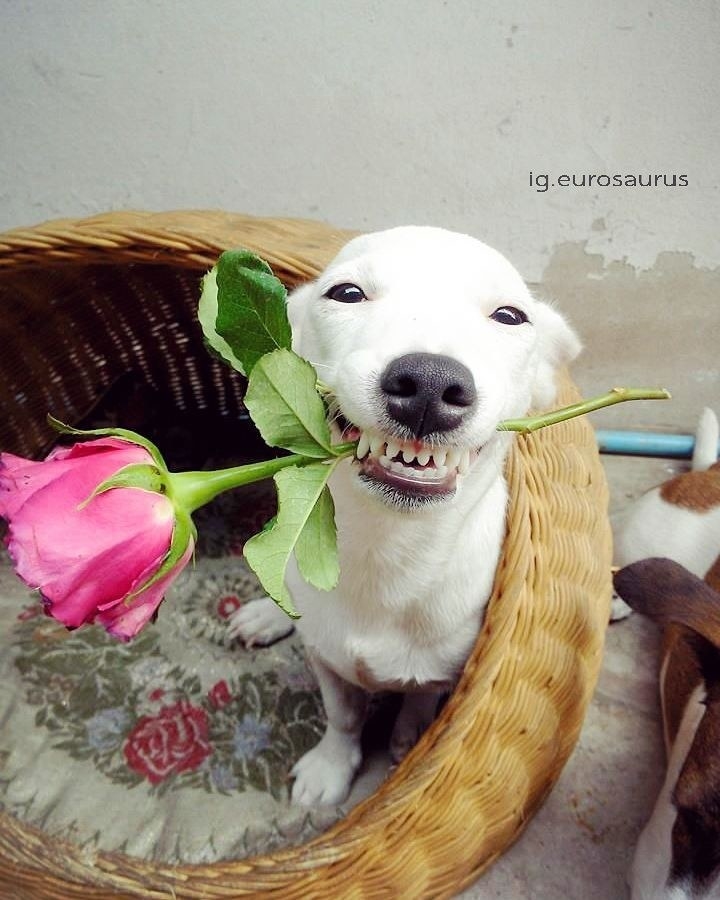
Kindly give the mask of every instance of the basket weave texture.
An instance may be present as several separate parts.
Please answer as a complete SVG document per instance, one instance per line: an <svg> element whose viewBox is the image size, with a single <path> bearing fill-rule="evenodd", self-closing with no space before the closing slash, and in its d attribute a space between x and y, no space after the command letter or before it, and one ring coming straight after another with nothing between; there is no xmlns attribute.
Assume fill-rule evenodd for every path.
<svg viewBox="0 0 720 900"><path fill-rule="evenodd" d="M576 419L516 440L507 471L512 498L506 542L485 624L456 690L429 731L378 791L323 835L301 847L247 860L174 867L103 852L89 858L78 849L0 812L0 894L17 897L58 898L125 896L152 898L227 898L271 893L284 898L450 897L471 881L515 839L554 784L575 743L598 675L610 600L611 541L607 517L607 489L592 429L584 420ZM63 220L0 234L0 385L0 448L28 455L41 455L53 437L44 420L48 410L69 423L78 422L118 377L131 368L179 409L213 409L231 417L242 410L242 384L206 353L195 317L199 277L226 247L245 246L264 257L288 287L314 276L352 234L310 221L255 218L205 210L156 214L136 212L113 213L82 220ZM579 399L569 377L561 376L561 404Z"/></svg>

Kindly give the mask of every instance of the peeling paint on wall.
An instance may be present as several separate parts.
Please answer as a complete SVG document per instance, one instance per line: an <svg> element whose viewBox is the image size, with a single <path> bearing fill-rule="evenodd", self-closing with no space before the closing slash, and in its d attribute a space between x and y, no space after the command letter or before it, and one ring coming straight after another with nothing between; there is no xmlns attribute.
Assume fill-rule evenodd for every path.
<svg viewBox="0 0 720 900"><path fill-rule="evenodd" d="M696 417L704 406L710 406L720 413L720 356L717 345L720 334L720 268L700 267L692 254L684 252L661 252L649 269L632 266L627 260L607 262L601 254L588 252L588 241L564 242L554 247L540 283L532 286L540 296L554 300L582 337L585 347L572 372L584 394L600 393L615 385L658 386L669 388L675 401L622 405L592 416L595 425L622 427L654 427L671 430L694 431Z"/></svg>

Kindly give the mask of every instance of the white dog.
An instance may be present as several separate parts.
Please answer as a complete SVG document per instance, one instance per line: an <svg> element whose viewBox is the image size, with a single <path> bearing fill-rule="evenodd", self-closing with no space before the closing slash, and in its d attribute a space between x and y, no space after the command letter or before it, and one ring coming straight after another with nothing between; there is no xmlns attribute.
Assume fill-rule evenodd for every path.
<svg viewBox="0 0 720 900"><path fill-rule="evenodd" d="M288 298L294 349L314 364L319 378L333 390L333 438L359 441L356 460L340 463L329 484L335 503L341 573L338 588L328 593L313 589L291 568L286 582L301 616L297 624L319 682L327 715L327 730L319 743L295 764L292 799L303 804L343 802L361 761L360 738L368 692L391 690L406 694L390 743L393 757L400 760L433 718L439 696L453 686L478 635L504 537L507 493L503 470L512 435L495 430L501 419L525 415L530 407L548 407L556 398L554 371L577 355L581 343L557 312L532 297L518 273L498 252L468 236L430 227L403 227L352 239L316 281L300 287ZM290 632L292 624L271 600L248 603L235 614L230 628L249 645L269 643Z"/></svg>

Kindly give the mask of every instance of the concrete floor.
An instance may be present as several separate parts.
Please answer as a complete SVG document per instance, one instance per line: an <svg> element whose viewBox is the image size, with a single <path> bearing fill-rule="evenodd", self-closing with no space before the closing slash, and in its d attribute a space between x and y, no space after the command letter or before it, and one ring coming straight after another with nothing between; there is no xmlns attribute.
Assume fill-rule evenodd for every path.
<svg viewBox="0 0 720 900"><path fill-rule="evenodd" d="M621 900L629 896L626 879L636 839L651 811L662 780L664 761L656 688L658 628L638 615L610 625L602 671L577 747L548 800L515 845L473 886L460 895L464 900L489 900L494 897L522 900ZM605 456L605 465L612 492L612 509L617 513L644 490L683 468L681 464Z"/></svg>
<svg viewBox="0 0 720 900"><path fill-rule="evenodd" d="M577 900L625 900L629 895L627 877L636 840L650 813L663 778L664 764L656 683L659 636L656 626L634 614L609 626L602 672L577 747L548 800L513 847L471 887L459 895L463 900ZM587 348L572 372L585 397L603 392L614 385L669 387L673 401L627 404L593 415L592 423L601 428L632 428L691 433L703 406L711 406L720 414L720 381L714 337L720 328L720 270L699 269L686 254L663 254L651 270L637 271L625 263L605 265L600 257L588 255L583 244L568 244L557 249L537 292L554 298L584 339ZM649 488L688 468L685 461L603 456L610 489L610 520L616 524L626 506Z"/></svg>

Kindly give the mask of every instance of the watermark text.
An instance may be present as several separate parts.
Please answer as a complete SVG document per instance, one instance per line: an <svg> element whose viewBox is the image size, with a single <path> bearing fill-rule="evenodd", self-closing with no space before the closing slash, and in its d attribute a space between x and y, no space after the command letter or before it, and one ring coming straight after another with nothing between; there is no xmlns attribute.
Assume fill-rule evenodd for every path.
<svg viewBox="0 0 720 900"><path fill-rule="evenodd" d="M617 187L626 188L642 187L667 188L688 186L689 180L686 174L665 173L661 174L652 173L622 174L595 174L585 173L561 174L554 176L544 173L535 173L531 171L529 175L529 186L539 192L545 192L551 188Z"/></svg>

